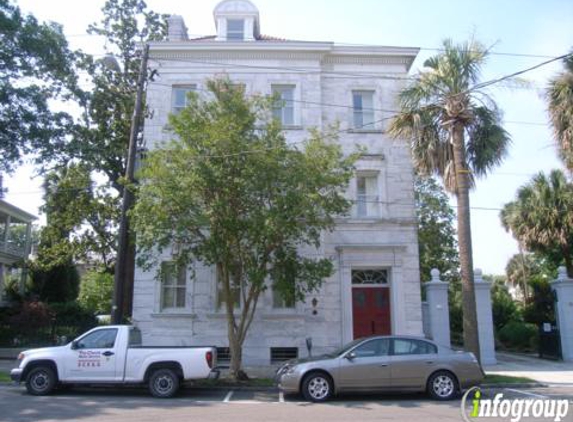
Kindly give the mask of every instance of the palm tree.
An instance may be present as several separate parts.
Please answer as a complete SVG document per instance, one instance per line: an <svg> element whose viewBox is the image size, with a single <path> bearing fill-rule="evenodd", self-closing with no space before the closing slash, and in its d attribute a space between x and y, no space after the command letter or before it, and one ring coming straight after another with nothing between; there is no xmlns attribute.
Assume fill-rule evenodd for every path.
<svg viewBox="0 0 573 422"><path fill-rule="evenodd" d="M425 62L426 69L418 74L415 81L405 88L399 95L401 112L391 121L390 132L393 136L408 139L411 143L411 151L416 169L420 175L436 175L441 178L447 191L456 197L458 210L457 225L462 283L462 298L464 341L465 348L480 358L473 273L473 263L471 239L469 191L474 184L474 176L483 176L493 167L501 162L506 154L510 141L509 134L500 126L500 114L493 100L485 93L475 88L479 80L480 70L487 56L486 48L474 40L456 46L450 39L443 43L443 51Z"/></svg>
<svg viewBox="0 0 573 422"><path fill-rule="evenodd" d="M547 176L541 172L533 178L531 182L518 190L516 200L505 205L500 214L503 226L520 242L530 251L553 256L560 256L564 261L569 276L573 276L573 221L573 185L567 181L565 174L560 170L554 170Z"/></svg>
<svg viewBox="0 0 573 422"><path fill-rule="evenodd" d="M551 124L553 128L554 136L558 144L559 155L569 170L573 171L573 53L564 59L565 70L552 80L547 91L548 108Z"/></svg>

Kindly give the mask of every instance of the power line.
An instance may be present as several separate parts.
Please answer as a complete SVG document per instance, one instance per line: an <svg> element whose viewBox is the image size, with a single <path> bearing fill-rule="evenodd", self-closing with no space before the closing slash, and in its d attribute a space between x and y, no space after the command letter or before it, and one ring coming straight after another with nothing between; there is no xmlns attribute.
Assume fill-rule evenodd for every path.
<svg viewBox="0 0 573 422"><path fill-rule="evenodd" d="M468 89L468 91L482 89L489 86L499 83L503 81L526 73L547 65L556 61L562 60L567 58L573 55L573 53L568 53L545 61L532 66L501 77L477 84L473 87Z"/></svg>
<svg viewBox="0 0 573 422"><path fill-rule="evenodd" d="M344 108L347 109L354 110L354 106L347 104L338 104L296 99L283 100L288 103L295 103L313 105L320 107ZM508 120L504 120L503 123L527 125L540 126L547 127L547 123ZM385 113L393 113L393 117L402 113L398 110L386 109L374 107L372 108L363 108L363 111L375 111ZM158 82L152 82L149 86L162 86L170 88L177 87L177 85L169 84ZM211 93L210 90L195 86L188 88L192 91L198 91L207 93ZM254 98L258 94L246 94L246 98Z"/></svg>

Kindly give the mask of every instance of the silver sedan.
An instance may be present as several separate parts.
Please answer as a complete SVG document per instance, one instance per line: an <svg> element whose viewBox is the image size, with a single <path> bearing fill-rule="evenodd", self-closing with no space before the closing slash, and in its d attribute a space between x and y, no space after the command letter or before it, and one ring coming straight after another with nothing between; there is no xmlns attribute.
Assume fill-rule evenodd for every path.
<svg viewBox="0 0 573 422"><path fill-rule="evenodd" d="M407 391L425 391L432 397L439 400L446 400L454 398L460 390L480 383L485 375L474 354L456 351L442 347L424 338L405 336L376 336L356 340L332 353L316 357L288 361L277 370L277 380L280 389L287 393L302 393L306 400L317 402L327 401L334 394L353 391L357 392L386 391L390 392Z"/></svg>

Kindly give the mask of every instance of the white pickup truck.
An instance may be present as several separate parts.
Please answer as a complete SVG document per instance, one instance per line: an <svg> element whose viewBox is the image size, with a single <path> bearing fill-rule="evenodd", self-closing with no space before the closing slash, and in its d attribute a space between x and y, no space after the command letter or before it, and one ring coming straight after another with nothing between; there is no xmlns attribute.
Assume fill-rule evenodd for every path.
<svg viewBox="0 0 573 422"><path fill-rule="evenodd" d="M141 347L141 332L134 326L114 325L95 328L85 333L67 345L62 346L27 350L19 354L20 365L11 371L12 380L18 382L24 381L28 392L34 395L45 395L61 384L147 384L152 395L161 398L168 398L176 394L182 381L219 377L219 372L216 367L216 347Z"/></svg>

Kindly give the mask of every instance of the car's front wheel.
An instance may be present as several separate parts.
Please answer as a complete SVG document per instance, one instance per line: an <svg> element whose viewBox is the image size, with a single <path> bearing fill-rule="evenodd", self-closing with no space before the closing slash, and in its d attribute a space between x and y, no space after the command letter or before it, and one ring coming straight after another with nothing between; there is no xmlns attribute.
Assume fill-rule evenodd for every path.
<svg viewBox="0 0 573 422"><path fill-rule="evenodd" d="M177 392L179 388L179 378L173 370L169 369L158 369L152 373L149 379L149 388L150 392L154 397L163 398L169 398L174 396Z"/></svg>
<svg viewBox="0 0 573 422"><path fill-rule="evenodd" d="M26 378L26 388L29 393L37 396L46 395L52 392L57 383L56 375L53 369L48 366L38 366L30 370Z"/></svg>
<svg viewBox="0 0 573 422"><path fill-rule="evenodd" d="M458 389L457 381L455 377L451 372L445 371L439 371L431 375L428 381L428 392L431 397L438 400L451 400L457 395Z"/></svg>
<svg viewBox="0 0 573 422"><path fill-rule="evenodd" d="M302 394L306 400L314 402L323 402L329 399L333 393L333 382L329 376L320 372L312 373L306 376L302 384Z"/></svg>

